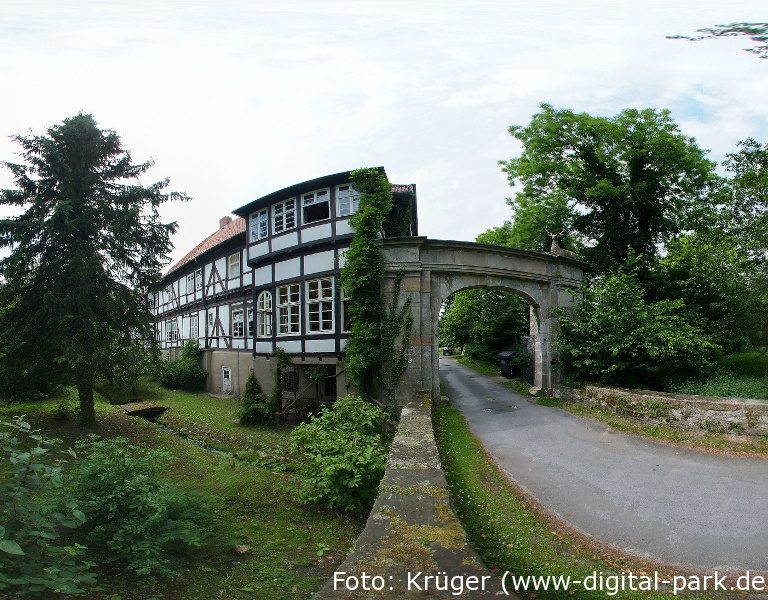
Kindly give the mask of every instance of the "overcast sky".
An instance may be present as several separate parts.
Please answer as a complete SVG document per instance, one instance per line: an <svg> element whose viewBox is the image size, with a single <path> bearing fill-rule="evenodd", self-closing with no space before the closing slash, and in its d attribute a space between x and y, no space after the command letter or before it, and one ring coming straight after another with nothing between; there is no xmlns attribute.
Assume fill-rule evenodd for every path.
<svg viewBox="0 0 768 600"><path fill-rule="evenodd" d="M664 39L667 34L691 34L698 28L737 21L768 21L766 1L547 0L480 2L325 2L138 1L49 2L0 0L0 160L14 160L17 149L8 136L30 130L37 133L79 111L91 112L102 127L117 130L136 160L155 159L152 179L171 178L171 189L187 192L194 200L166 208L164 216L179 222L174 261L217 228L220 217L258 197L300 181L363 166L384 166L392 182L417 184L420 234L435 238L468 240L511 217L504 198L512 193L496 161L514 156L520 149L506 131L510 124L526 124L540 103L608 116L628 107L669 108L684 132L691 135L719 161L744 137L767 141L768 62L739 50L750 45L746 39L691 42ZM13 184L8 171L0 168L0 188Z"/></svg>

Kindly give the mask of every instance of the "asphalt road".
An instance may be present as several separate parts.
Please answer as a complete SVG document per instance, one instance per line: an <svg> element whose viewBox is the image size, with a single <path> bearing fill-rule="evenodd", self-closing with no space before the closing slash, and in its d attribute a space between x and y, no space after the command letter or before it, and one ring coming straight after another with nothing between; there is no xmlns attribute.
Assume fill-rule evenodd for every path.
<svg viewBox="0 0 768 600"><path fill-rule="evenodd" d="M453 360L440 358L440 370L443 392L465 416L471 428L504 471L557 516L590 536L630 552L665 563L705 568L725 568L768 571L768 460L724 457L658 444L610 430L607 426L571 415L559 409L539 406L488 378L460 365Z"/></svg>

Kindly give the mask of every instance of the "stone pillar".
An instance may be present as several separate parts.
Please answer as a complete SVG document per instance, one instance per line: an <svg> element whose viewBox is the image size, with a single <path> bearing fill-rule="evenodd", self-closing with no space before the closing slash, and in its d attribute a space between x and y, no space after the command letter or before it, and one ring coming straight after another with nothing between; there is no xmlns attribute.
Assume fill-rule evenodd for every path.
<svg viewBox="0 0 768 600"><path fill-rule="evenodd" d="M400 295L398 301L401 307L409 298L411 302L411 309L414 319L410 342L410 347L407 352L408 364L398 387L396 396L398 405L402 406L413 398L421 389L431 389L432 371L431 354L432 342L431 335L424 335L425 327L428 333L431 323L431 295L429 291L422 292L422 281L423 277L421 271L412 271L405 273L401 283ZM394 282L395 274L388 273L387 278ZM391 302L391 291L386 302ZM425 387L425 376L427 383Z"/></svg>
<svg viewBox="0 0 768 600"><path fill-rule="evenodd" d="M419 341L421 357L421 390L431 390L432 386L434 365L433 354L433 322L431 292L431 274L429 270L422 270L420 279L419 298L420 306Z"/></svg>
<svg viewBox="0 0 768 600"><path fill-rule="evenodd" d="M552 338L552 312L549 303L541 303L538 307L530 307L530 330L534 348L534 386L531 391L535 395L551 394L552 382L551 348Z"/></svg>
<svg viewBox="0 0 768 600"><path fill-rule="evenodd" d="M437 296L434 290L431 296L433 321L432 324L432 381L431 388L433 401L440 405L441 396L440 391L439 356L440 354L438 330L438 324L440 309L442 305L443 299Z"/></svg>

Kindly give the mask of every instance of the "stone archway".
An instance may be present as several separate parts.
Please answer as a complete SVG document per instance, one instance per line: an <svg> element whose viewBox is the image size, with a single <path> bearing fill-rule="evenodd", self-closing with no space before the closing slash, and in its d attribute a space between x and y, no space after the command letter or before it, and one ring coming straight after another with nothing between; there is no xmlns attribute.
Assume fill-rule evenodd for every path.
<svg viewBox="0 0 768 600"><path fill-rule="evenodd" d="M531 312L531 336L534 342L534 388L545 393L556 383L552 367L552 343L557 330L555 307L569 307L573 298L567 291L576 287L584 280L585 263L565 256L465 242L433 240L419 237L386 239L381 242L387 266L383 289L390 302L395 278L402 272L399 303L411 299L414 324L409 353L409 363L398 390L398 398L405 402L420 390L429 390L434 400L439 398L439 383L437 321L441 304L454 292L471 287L485 287L506 289L523 297L528 301Z"/></svg>

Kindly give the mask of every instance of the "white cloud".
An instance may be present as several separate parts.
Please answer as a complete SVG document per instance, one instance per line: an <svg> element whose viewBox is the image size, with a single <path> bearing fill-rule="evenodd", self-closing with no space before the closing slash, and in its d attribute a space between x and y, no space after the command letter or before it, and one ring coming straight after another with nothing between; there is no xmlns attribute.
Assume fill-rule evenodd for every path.
<svg viewBox="0 0 768 600"><path fill-rule="evenodd" d="M471 239L510 216L503 198L511 193L496 161L512 156L518 148L506 132L507 125L526 123L540 101L580 111L613 114L628 106L669 107L685 132L696 137L718 160L745 136L765 139L768 128L761 101L768 91L767 63L740 51L744 40L691 43L664 39L667 34L691 33L698 27L739 20L762 20L762 2L614 2L604 0L581 3L551 0L535 2L163 2L5 2L0 17L0 158L8 160L16 149L6 136L31 129L39 131L82 109L93 113L102 125L117 130L137 159L156 157L155 178L171 176L173 189L187 190L195 200L164 212L180 222L175 259L217 227L218 218L252 199L295 182L364 165L385 165L392 181L418 184L421 232L436 238ZM7 171L0 171L0 188L11 184Z"/></svg>

